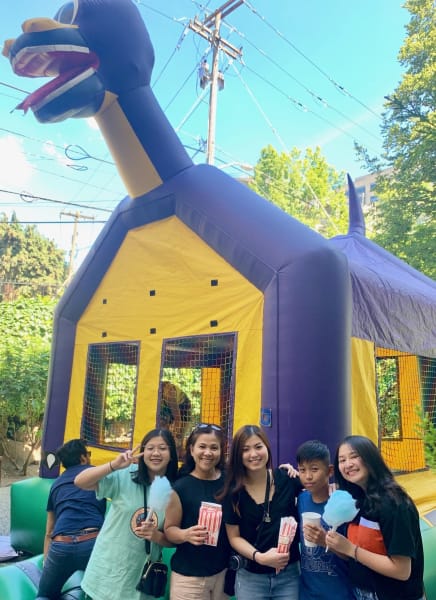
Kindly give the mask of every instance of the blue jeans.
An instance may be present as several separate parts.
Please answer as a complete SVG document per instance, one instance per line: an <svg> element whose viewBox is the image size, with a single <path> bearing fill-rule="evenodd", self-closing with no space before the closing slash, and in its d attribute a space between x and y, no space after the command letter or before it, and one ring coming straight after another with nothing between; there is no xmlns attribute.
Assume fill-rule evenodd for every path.
<svg viewBox="0 0 436 600"><path fill-rule="evenodd" d="M244 569L238 570L236 576L235 591L235 595L238 600L298 600L299 586L299 577L300 571L298 561L290 564L283 570L277 574L273 573L262 574L252 573Z"/></svg>
<svg viewBox="0 0 436 600"><path fill-rule="evenodd" d="M62 588L71 575L77 570L84 571L86 567L96 539L92 539L76 543L52 542L44 563L42 575L39 584L38 594L36 600L56 600L60 597Z"/></svg>
<svg viewBox="0 0 436 600"><path fill-rule="evenodd" d="M354 587L356 588L353 588L353 595L356 600L378 600L378 597L376 593L371 591L365 590L358 588Z"/></svg>

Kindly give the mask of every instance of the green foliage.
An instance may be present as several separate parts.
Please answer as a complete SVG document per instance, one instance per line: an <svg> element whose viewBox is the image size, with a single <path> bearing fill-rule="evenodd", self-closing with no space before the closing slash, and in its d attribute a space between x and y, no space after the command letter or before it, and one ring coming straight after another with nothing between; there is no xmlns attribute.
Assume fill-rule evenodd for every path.
<svg viewBox="0 0 436 600"><path fill-rule="evenodd" d="M248 184L252 189L278 206L284 211L326 237L331 237L338 234L346 234L348 227L348 214L346 197L344 191L344 175L338 173L328 164L318 148L312 150L307 148L303 157L299 150L295 148L288 153L277 152L272 146L268 146L261 151L261 155L254 172L254 179Z"/></svg>
<svg viewBox="0 0 436 600"><path fill-rule="evenodd" d="M0 442L8 438L21 439L30 445L29 459L33 449L39 446L44 408L49 366L53 313L56 301L45 298L23 299L13 302L0 304Z"/></svg>
<svg viewBox="0 0 436 600"><path fill-rule="evenodd" d="M46 297L38 297L36 298L24 298L11 302L6 302L0 303L0 354L5 345L17 343L21 340L36 338L40 338L47 342L51 342L54 309L56 304L56 300Z"/></svg>
<svg viewBox="0 0 436 600"><path fill-rule="evenodd" d="M108 363L105 404L105 419L111 421L115 420L128 421L132 420L137 374L137 366L119 363Z"/></svg>
<svg viewBox="0 0 436 600"><path fill-rule="evenodd" d="M398 390L398 366L396 358L377 358L376 362L377 384L377 393L379 417L381 433L382 438L398 438L400 434L400 406Z"/></svg>
<svg viewBox="0 0 436 600"><path fill-rule="evenodd" d="M4 213L0 218L0 302L12 300L22 297L31 297L37 294L55 296L59 288L66 278L66 266L64 252L56 247L54 242L40 235L35 226L21 226L14 215L9 223Z"/></svg>
<svg viewBox="0 0 436 600"><path fill-rule="evenodd" d="M427 466L436 471L436 426L428 413L421 414L420 424L418 434L424 442L424 452Z"/></svg>
<svg viewBox="0 0 436 600"><path fill-rule="evenodd" d="M370 159L364 149L356 148L362 160L373 173L383 167L388 170L377 183L375 192L379 198L375 220L376 242L414 267L431 277L436 277L436 116L436 13L433 0L406 0L405 7L410 12L411 18L407 28L407 36L399 54L399 60L406 70L397 88L386 99L382 128L384 152L380 160Z"/></svg>

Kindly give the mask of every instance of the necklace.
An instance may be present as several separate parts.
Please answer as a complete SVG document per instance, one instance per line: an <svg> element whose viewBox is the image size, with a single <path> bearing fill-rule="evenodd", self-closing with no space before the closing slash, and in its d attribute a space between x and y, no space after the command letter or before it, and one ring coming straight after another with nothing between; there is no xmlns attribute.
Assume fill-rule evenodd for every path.
<svg viewBox="0 0 436 600"><path fill-rule="evenodd" d="M266 523L270 523L271 522L270 511L270 501L271 503L270 493L271 481L270 472L268 468L267 474L267 478L266 489L264 507L264 512L262 520Z"/></svg>

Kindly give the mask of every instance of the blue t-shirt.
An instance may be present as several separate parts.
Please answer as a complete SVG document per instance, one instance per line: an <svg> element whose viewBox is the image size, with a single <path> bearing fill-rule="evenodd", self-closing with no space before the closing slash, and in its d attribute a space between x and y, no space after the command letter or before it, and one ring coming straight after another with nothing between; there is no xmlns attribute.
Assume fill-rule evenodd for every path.
<svg viewBox="0 0 436 600"><path fill-rule="evenodd" d="M55 518L55 522L52 537L61 534L71 534L76 533L86 528L101 528L104 520L106 505L106 500L97 500L94 491L89 491L81 489L74 484L74 479L80 472L89 467L89 465L78 465L68 468L55 480L51 487L47 503L47 511L54 512Z"/></svg>
<svg viewBox="0 0 436 600"><path fill-rule="evenodd" d="M349 600L353 598L348 571L348 563L340 558L332 552L327 552L324 546L309 547L304 544L303 529L301 514L305 512L315 512L322 515L327 502L315 503L312 499L311 493L303 490L298 497L297 504L301 534L301 543L300 547L301 557L301 572L299 594L299 600L330 600L334 599ZM329 527L322 519L321 524L327 531Z"/></svg>

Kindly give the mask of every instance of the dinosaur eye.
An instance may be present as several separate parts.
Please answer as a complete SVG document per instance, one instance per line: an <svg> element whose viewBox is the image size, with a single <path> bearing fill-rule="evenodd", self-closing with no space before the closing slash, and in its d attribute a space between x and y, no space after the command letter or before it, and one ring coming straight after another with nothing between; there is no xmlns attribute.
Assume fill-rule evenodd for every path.
<svg viewBox="0 0 436 600"><path fill-rule="evenodd" d="M72 0L61 7L57 12L54 18L54 20L64 24L73 24L77 14L78 8L78 4L79 0Z"/></svg>

